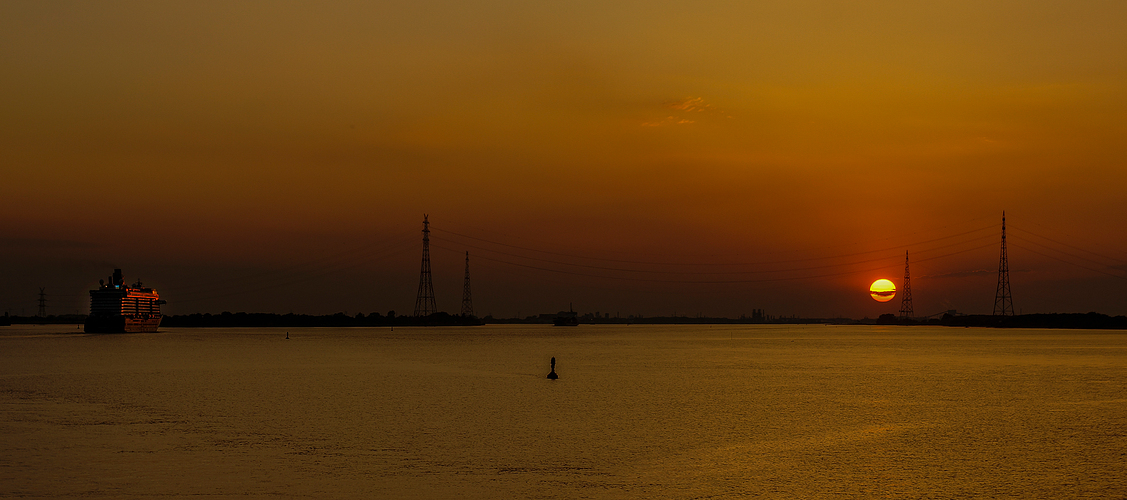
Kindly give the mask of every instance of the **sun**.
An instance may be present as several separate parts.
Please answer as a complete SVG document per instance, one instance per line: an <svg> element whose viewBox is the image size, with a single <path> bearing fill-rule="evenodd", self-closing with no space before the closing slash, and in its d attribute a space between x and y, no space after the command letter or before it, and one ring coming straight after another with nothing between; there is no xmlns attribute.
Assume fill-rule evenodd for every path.
<svg viewBox="0 0 1127 500"><path fill-rule="evenodd" d="M877 279L870 287L870 294L875 301L882 302L887 302L893 299L896 293L896 288L893 282L887 279Z"/></svg>

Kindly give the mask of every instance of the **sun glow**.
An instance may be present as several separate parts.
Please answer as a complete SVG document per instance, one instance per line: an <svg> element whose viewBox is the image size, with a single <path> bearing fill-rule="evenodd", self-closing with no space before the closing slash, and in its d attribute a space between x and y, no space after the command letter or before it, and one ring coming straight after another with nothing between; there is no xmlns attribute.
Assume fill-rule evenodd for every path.
<svg viewBox="0 0 1127 500"><path fill-rule="evenodd" d="M896 293L896 288L893 282L887 279L881 279L874 281L870 287L870 294L875 301L882 302L887 302L893 299Z"/></svg>

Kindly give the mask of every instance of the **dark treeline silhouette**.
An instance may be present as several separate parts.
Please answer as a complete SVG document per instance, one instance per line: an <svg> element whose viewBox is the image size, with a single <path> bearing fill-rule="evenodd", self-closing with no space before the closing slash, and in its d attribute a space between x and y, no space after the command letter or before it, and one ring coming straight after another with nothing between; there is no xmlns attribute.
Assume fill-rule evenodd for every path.
<svg viewBox="0 0 1127 500"><path fill-rule="evenodd" d="M66 315L28 316L0 316L0 325L11 324L81 324L85 322L87 315L83 314L68 314Z"/></svg>
<svg viewBox="0 0 1127 500"><path fill-rule="evenodd" d="M1015 328L1094 329L1127 329L1127 316L1110 316L1094 312L1084 313L1029 314L1010 316L976 315L956 316L946 316L940 320L940 324L945 326Z"/></svg>
<svg viewBox="0 0 1127 500"><path fill-rule="evenodd" d="M582 318L579 324L843 324L928 325L959 327L1086 329L1127 329L1127 316L1111 316L1094 312L1077 313L1030 314L1011 316L976 315L945 315L941 318L917 319L901 319L891 314L885 314L874 320L853 320L846 318L810 318L788 317L756 318L688 317L684 316L609 318ZM440 312L424 317L398 316L392 310L385 315L374 313L351 316L341 313L322 315L228 312L212 314L165 315L160 327L379 327L402 326L460 326L490 324L552 324L551 318L537 317L518 318L466 317ZM29 316L0 316L0 327L9 324L83 324L87 315L71 314L67 315Z"/></svg>
<svg viewBox="0 0 1127 500"><path fill-rule="evenodd" d="M585 317L577 318L578 324L727 324L748 323L752 322L739 319L712 317L648 317L632 316L627 318L595 318ZM488 316L484 317L485 322L491 324L554 324L555 317L548 317L548 315L541 315L522 318L495 318Z"/></svg>
<svg viewBox="0 0 1127 500"><path fill-rule="evenodd" d="M267 313L224 312L220 314L197 314L164 316L161 327L369 327L392 326L461 326L482 324L481 320L472 316L465 317L439 312L424 317L404 316L396 316L393 310L386 315L375 313L366 315L362 313L352 316L341 313L330 315L281 314Z"/></svg>

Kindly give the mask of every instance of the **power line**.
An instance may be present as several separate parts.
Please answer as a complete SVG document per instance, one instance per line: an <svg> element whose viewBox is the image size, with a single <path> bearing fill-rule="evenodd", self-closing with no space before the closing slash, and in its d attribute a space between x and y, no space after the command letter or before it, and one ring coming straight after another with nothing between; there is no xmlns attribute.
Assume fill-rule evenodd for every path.
<svg viewBox="0 0 1127 500"><path fill-rule="evenodd" d="M864 260L787 269L732 270L728 271L679 271L634 269L573 263L527 256L490 249L474 245L469 245L451 240L446 240L452 243L457 243L477 249L517 258L536 261L545 263L607 271L649 274L678 275L722 275L745 274L759 274L781 272L803 271L869 263L890 259L890 255ZM985 240L992 237L990 234L969 240L942 245L922 250L922 252L927 252L958 245ZM885 248L863 253L889 252ZM802 259L799 261L820 260L818 259ZM740 266L749 266L753 264L740 264Z"/></svg>
<svg viewBox="0 0 1127 500"><path fill-rule="evenodd" d="M379 253L391 247L408 244L406 237L409 233L405 232L394 235L388 240L370 243L311 259L289 264L279 268L256 272L234 277L219 277L209 276L207 281L172 287L165 287L163 290L181 295L210 294L217 289L229 288L232 283L241 286L255 285L278 280L290 280L299 273L318 273L335 268L343 262L356 262L355 257L367 258L375 248L380 247L374 252Z"/></svg>
<svg viewBox="0 0 1127 500"><path fill-rule="evenodd" d="M753 283L801 280L855 274L885 270L888 266L866 269L817 275L805 276L734 280L680 280L645 278L601 275L541 267L482 256L480 258L491 261L524 268L577 276L628 281L659 283L686 284L715 284L738 283ZM918 259L917 262L934 260L993 246L993 244L989 244L924 259ZM460 251L438 245L433 245L437 248L453 252L460 252Z"/></svg>
<svg viewBox="0 0 1127 500"><path fill-rule="evenodd" d="M328 266L310 270L312 274L299 274L289 273L279 274L275 272L269 273L276 275L264 280L258 280L258 282L240 283L241 287L229 287L217 286L212 290L204 290L180 294L176 288L172 288L165 295L172 298L177 304L197 302L207 299L223 298L251 293L264 290L281 288L331 274L351 270L387 258L407 253L414 245L414 241L405 245L401 243L396 245L389 246L379 253L367 256L362 260L339 263Z"/></svg>
<svg viewBox="0 0 1127 500"><path fill-rule="evenodd" d="M502 232L463 224L459 224L459 227L465 227L480 231L492 233L509 238L520 240L525 240L526 238L512 235ZM952 224L948 224L940 227L918 230L903 236L910 237L920 233L929 234L944 230L952 226ZM432 231L442 231L457 235L482 241L493 242L490 240L484 239L443 230L441 228L437 229L432 228ZM897 236L890 236L875 240L869 240L864 243L867 245L891 240ZM772 255L782 253L791 253L791 250L778 250L780 251L762 252L751 255ZM825 248L832 248L836 249L841 247L841 245L835 244L809 248L807 250L815 250ZM968 220L960 224L964 225L976 222L990 218L984 216ZM600 250L611 253L622 253L634 255L638 255L638 252L630 251ZM997 227L996 222L984 227L970 231L968 233ZM673 263L651 262L652 264L665 265L680 265L677 263ZM709 254L710 257L722 257L726 255ZM580 258L599 259L599 258L594 257L574 256ZM692 258L701 257L700 255L685 255ZM896 244L890 246L903 247L907 245ZM727 256L732 256L745 255L745 254L728 254ZM934 240L928 240L914 244L926 243ZM495 243L500 245L515 246L502 243ZM665 251L660 255L668 255ZM601 260L615 260L613 259L600 259ZM655 255L653 254L640 254L643 255ZM714 264L717 265L729 265L727 264ZM960 236L958 235L953 235L948 237Z"/></svg>
<svg viewBox="0 0 1127 500"><path fill-rule="evenodd" d="M1102 262L1086 257L1055 248L1049 246L1039 242L1019 236L1012 236L1022 241L1025 241L1031 244L1067 255L1071 257L1083 260L1106 267L1113 267L1103 262ZM1074 248L1078 250L1087 251L1080 248L1065 244L1049 240L1066 246L1070 248ZM1107 258L1111 261L1116 259ZM1033 235L1039 237L1038 235ZM1091 252L1087 252L1090 253L1095 253Z"/></svg>
<svg viewBox="0 0 1127 500"><path fill-rule="evenodd" d="M615 259L578 255L537 249L488 240L438 228L433 231L447 233L474 240L506 247L551 255L581 259L643 265L684 266L753 266L822 260L826 260L864 255L885 251L887 249L880 249L848 254L764 262L720 263L700 263L639 261L635 260ZM478 246L466 245L472 248L533 260L588 268L640 272L644 271L565 263L532 257L522 256ZM995 228L996 224L991 225L952 235L916 242L905 246L915 246L958 237L973 233ZM681 272L685 274L701 274L693 272ZM670 274L679 273L672 271L664 271ZM454 243L465 244L452 240L447 240ZM728 274L726 271L715 274ZM976 241L984 237L969 241Z"/></svg>
<svg viewBox="0 0 1127 500"><path fill-rule="evenodd" d="M1127 262L1127 254L1123 257L1112 257L1086 249L1075 247L1071 247L1073 248L1114 261L1118 263L1122 263ZM1074 236L1063 231L1049 228L1030 220L1029 223L1036 226L1061 235L1076 239ZM1017 230L1029 233L1035 236L1067 246L1071 246L1069 244L1057 241L1039 234L1018 227Z"/></svg>
<svg viewBox="0 0 1127 500"><path fill-rule="evenodd" d="M1050 255L1024 246L1014 244L1015 247L1055 260L1088 270L1121 279L1127 280L1127 276L1123 276L1098 269L1095 269Z"/></svg>

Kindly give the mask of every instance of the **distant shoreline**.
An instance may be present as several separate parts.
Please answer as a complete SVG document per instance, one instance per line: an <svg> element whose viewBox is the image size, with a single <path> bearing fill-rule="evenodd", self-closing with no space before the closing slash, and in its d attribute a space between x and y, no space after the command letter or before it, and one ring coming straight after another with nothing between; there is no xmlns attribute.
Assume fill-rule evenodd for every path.
<svg viewBox="0 0 1127 500"><path fill-rule="evenodd" d="M662 325L734 325L738 324L791 325L805 324L846 325L926 325L960 327L1083 329L1127 329L1127 316L1112 316L1091 312L1077 313L1031 314L1012 316L972 315L946 315L941 318L901 320L890 314L875 319L823 318L773 318L769 320L746 318L688 317L647 317L581 319L579 324ZM345 327L472 326L490 324L551 324L551 320L539 317L521 318L466 317L441 313L423 317L372 314L351 316L340 313L331 315L278 314L274 313L227 313L209 314L170 315L163 318L162 327L208 328L213 327ZM86 315L60 315L43 317L9 316L4 318L15 324L83 324Z"/></svg>

